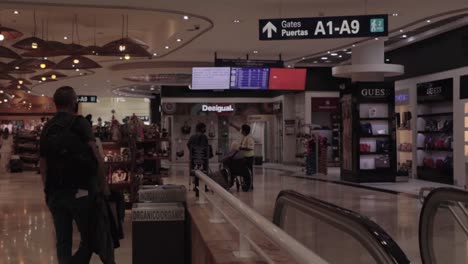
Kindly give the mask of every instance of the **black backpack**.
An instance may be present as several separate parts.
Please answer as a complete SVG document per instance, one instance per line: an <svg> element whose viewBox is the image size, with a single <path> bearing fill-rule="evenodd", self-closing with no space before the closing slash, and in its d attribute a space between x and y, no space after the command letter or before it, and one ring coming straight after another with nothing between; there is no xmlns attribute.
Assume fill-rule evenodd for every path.
<svg viewBox="0 0 468 264"><path fill-rule="evenodd" d="M72 130L76 120L76 116L68 123L52 120L45 133L47 168L47 185L48 189L61 190L69 190L82 189L89 190L92 182L90 181L96 176L97 170L97 161L89 145L81 139L77 133Z"/></svg>

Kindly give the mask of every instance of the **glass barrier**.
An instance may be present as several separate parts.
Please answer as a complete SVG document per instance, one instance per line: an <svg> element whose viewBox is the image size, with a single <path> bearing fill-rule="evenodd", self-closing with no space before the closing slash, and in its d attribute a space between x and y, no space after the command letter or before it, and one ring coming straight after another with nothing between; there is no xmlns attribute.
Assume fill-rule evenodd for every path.
<svg viewBox="0 0 468 264"><path fill-rule="evenodd" d="M325 260L330 263L410 263L405 254L386 232L375 223L369 219L354 212L320 200L312 197L305 196L299 193L292 191L282 191L278 196L275 207L274 217L273 219L274 223Z"/></svg>
<svg viewBox="0 0 468 264"><path fill-rule="evenodd" d="M446 263L455 264L468 263L468 192L461 190L450 188L442 188L433 190L425 199L420 218L420 228L419 232L420 240L420 249L423 263L427 264Z"/></svg>

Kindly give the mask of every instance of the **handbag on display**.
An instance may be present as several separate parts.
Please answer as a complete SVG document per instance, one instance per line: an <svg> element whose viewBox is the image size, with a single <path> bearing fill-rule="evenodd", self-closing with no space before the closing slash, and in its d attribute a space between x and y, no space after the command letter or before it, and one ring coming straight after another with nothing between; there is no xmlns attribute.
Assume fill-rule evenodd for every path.
<svg viewBox="0 0 468 264"><path fill-rule="evenodd" d="M377 130L377 134L380 135L387 135L388 133L386 129L379 129L381 130Z"/></svg>
<svg viewBox="0 0 468 264"><path fill-rule="evenodd" d="M438 122L434 120L425 120L426 122L425 131L438 131L438 130L437 126Z"/></svg>
<svg viewBox="0 0 468 264"><path fill-rule="evenodd" d="M401 117L400 113L395 113L395 117L396 127L398 128L402 127L401 121Z"/></svg>
<svg viewBox="0 0 468 264"><path fill-rule="evenodd" d="M369 110L369 117L372 118L378 117L377 116L377 109L373 107L372 106Z"/></svg>
<svg viewBox="0 0 468 264"><path fill-rule="evenodd" d="M360 144L360 152L363 153L367 153L371 152L371 146L368 144Z"/></svg>
<svg viewBox="0 0 468 264"><path fill-rule="evenodd" d="M390 148L390 142L387 140L377 140L376 143L376 148L377 152L379 152L388 153Z"/></svg>
<svg viewBox="0 0 468 264"><path fill-rule="evenodd" d="M424 167L429 168L435 168L435 164L434 159L430 157L427 157L423 159L423 163Z"/></svg>
<svg viewBox="0 0 468 264"><path fill-rule="evenodd" d="M362 136L369 136L373 135L372 126L370 123L362 123L360 124L361 132Z"/></svg>
<svg viewBox="0 0 468 264"><path fill-rule="evenodd" d="M182 125L181 130L182 134L187 135L191 133L191 126L187 123L189 122L185 121L183 127Z"/></svg>
<svg viewBox="0 0 468 264"><path fill-rule="evenodd" d="M378 168L390 168L390 161L388 156L383 156L375 158L375 167Z"/></svg>
<svg viewBox="0 0 468 264"><path fill-rule="evenodd" d="M405 152L411 152L412 150L412 143L401 143L399 147L399 150Z"/></svg>

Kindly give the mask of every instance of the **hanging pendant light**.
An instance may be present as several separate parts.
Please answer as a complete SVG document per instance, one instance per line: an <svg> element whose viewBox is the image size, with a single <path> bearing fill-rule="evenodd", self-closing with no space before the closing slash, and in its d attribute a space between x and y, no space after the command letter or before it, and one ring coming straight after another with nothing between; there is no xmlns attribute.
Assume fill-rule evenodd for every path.
<svg viewBox="0 0 468 264"><path fill-rule="evenodd" d="M6 73L0 73L0 80L7 80L12 81L10 80L14 80L16 79L12 76Z"/></svg>
<svg viewBox="0 0 468 264"><path fill-rule="evenodd" d="M0 25L0 41L7 40L11 40L19 38L24 35L20 32L14 29L6 27L4 27Z"/></svg>
<svg viewBox="0 0 468 264"><path fill-rule="evenodd" d="M26 79L21 78L17 78L17 79L11 81L10 84L15 85L32 85L32 83Z"/></svg>
<svg viewBox="0 0 468 264"><path fill-rule="evenodd" d="M12 84L7 86L3 89L6 91L21 91L25 92L32 91L30 88L24 85L20 85Z"/></svg>
<svg viewBox="0 0 468 264"><path fill-rule="evenodd" d="M128 56L133 57L151 57L151 53L147 51L148 45L141 41L131 38L129 38L128 33L128 14L125 22L125 17L122 17L122 38L108 43L101 48L98 55L107 56L115 56L124 57ZM126 36L123 35L126 31ZM126 29L124 28L126 23Z"/></svg>
<svg viewBox="0 0 468 264"><path fill-rule="evenodd" d="M33 76L29 79L34 80L39 81L39 80L44 82L47 81L55 81L59 78L63 78L68 76L58 71L51 71L38 75Z"/></svg>
<svg viewBox="0 0 468 264"><path fill-rule="evenodd" d="M20 69L22 68L34 70L41 70L53 68L56 64L52 61L45 59L24 59L17 65L21 68Z"/></svg>
<svg viewBox="0 0 468 264"><path fill-rule="evenodd" d="M12 45L15 48L24 50L33 51L47 48L47 44L44 40L37 37L36 36L37 28L36 15L36 11L34 11L34 16L33 14L34 20L34 27L33 36L19 41Z"/></svg>
<svg viewBox="0 0 468 264"><path fill-rule="evenodd" d="M8 68L5 72L12 74L27 74L34 73L35 71L35 69L34 69L29 66L27 66L28 62L35 59L16 59L18 60L11 61L11 62L7 64Z"/></svg>
<svg viewBox="0 0 468 264"><path fill-rule="evenodd" d="M41 57L50 57L65 56L70 54L68 49L67 44L56 41L46 41L46 47L43 49L31 51L26 52L21 54L21 56L26 57L34 57L32 58Z"/></svg>
<svg viewBox="0 0 468 264"><path fill-rule="evenodd" d="M21 56L17 54L17 53L10 49L2 46L0 46L0 57L3 58L16 59L20 59L21 57Z"/></svg>
<svg viewBox="0 0 468 264"><path fill-rule="evenodd" d="M93 60L83 56L79 55L73 55L64 59L58 63L55 67L55 69L67 70L88 69L101 68L103 67Z"/></svg>

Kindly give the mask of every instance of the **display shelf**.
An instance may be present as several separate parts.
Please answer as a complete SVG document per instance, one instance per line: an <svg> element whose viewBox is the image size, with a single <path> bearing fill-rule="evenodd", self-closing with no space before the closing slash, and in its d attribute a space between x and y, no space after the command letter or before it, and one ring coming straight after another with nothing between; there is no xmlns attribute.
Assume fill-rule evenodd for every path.
<svg viewBox="0 0 468 264"><path fill-rule="evenodd" d="M416 149L429 152L453 152L453 149L451 148L427 148L419 147Z"/></svg>
<svg viewBox="0 0 468 264"><path fill-rule="evenodd" d="M442 183L449 184L453 184L453 169L450 170L450 171L442 169L434 168L430 168L422 166L418 166L417 168L418 178L424 180Z"/></svg>
<svg viewBox="0 0 468 264"><path fill-rule="evenodd" d="M396 127L394 123L395 101L395 92L393 83L375 82L356 82L347 84L345 88L341 90L340 95L342 122L341 132L342 134L341 150L342 154L341 169L341 180L361 183L366 182L394 182L396 173L396 143L394 140ZM388 167L384 168L377 168L366 166L360 167L365 160L371 160L380 156L385 157ZM360 144L366 143L371 145L373 150L377 150L377 141L381 140L386 141L385 150L378 148L379 151L365 152L360 152ZM365 123L370 124L370 128L361 129ZM373 132L372 136L366 133L368 129ZM386 134L377 134L377 131L384 132Z"/></svg>
<svg viewBox="0 0 468 264"><path fill-rule="evenodd" d="M374 118L360 118L361 121L387 121L392 119L388 117L376 117Z"/></svg>
<svg viewBox="0 0 468 264"><path fill-rule="evenodd" d="M104 162L105 165L118 166L128 166L132 165L132 161L113 161L111 162Z"/></svg>
<svg viewBox="0 0 468 264"><path fill-rule="evenodd" d="M370 138L388 138L392 135L384 134L386 135L361 135L360 137L361 139Z"/></svg>
<svg viewBox="0 0 468 264"><path fill-rule="evenodd" d="M133 186L132 182L128 182L129 181L125 182L111 183L109 183L109 188L113 190L124 190L132 187Z"/></svg>
<svg viewBox="0 0 468 264"><path fill-rule="evenodd" d="M447 133L446 131L419 131L416 133L421 134L431 134L429 135L434 134L449 134L452 132Z"/></svg>
<svg viewBox="0 0 468 264"><path fill-rule="evenodd" d="M447 116L452 116L453 114L453 112L445 112L443 113L438 113L422 114L421 114L417 116L421 118L430 117Z"/></svg>
<svg viewBox="0 0 468 264"><path fill-rule="evenodd" d="M369 155L389 155L389 152L360 152L361 157L362 156Z"/></svg>

